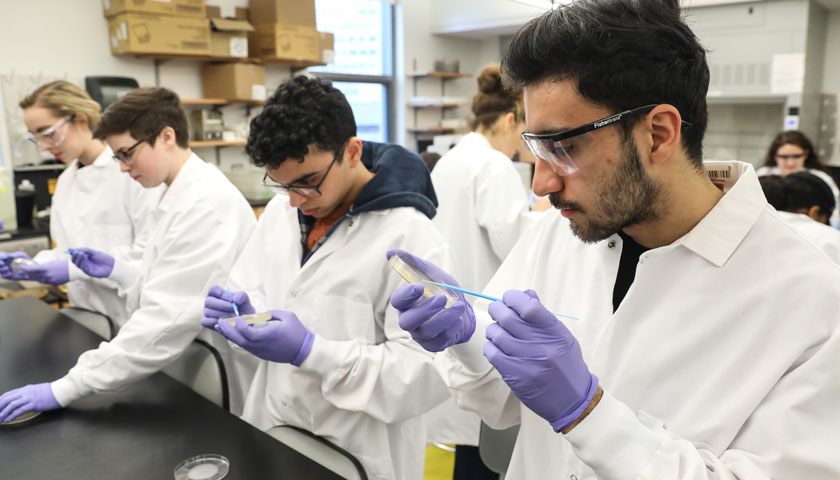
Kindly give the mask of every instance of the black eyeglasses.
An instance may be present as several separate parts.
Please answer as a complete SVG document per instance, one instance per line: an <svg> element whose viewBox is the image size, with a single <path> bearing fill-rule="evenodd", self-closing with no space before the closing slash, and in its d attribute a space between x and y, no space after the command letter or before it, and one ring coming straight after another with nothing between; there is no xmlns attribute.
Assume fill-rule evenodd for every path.
<svg viewBox="0 0 840 480"><path fill-rule="evenodd" d="M332 167L344 153L344 145L342 148L337 152L318 183L313 186L308 186L286 185L275 181L265 173L262 183L265 188L275 193L288 195L289 191L308 198L314 198L322 195L320 188Z"/></svg>
<svg viewBox="0 0 840 480"><path fill-rule="evenodd" d="M115 152L112 157L114 161L121 162L127 166L131 166L133 163L132 155L131 152L143 142L148 142L151 144L153 144L152 140L156 139L160 132L158 132L152 136L138 141L134 144L128 148L123 151Z"/></svg>

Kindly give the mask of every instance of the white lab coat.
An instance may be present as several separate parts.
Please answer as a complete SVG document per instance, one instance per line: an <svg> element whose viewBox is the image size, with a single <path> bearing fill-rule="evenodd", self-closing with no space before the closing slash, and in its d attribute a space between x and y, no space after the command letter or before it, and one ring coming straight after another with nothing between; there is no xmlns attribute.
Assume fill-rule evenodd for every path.
<svg viewBox="0 0 840 480"><path fill-rule="evenodd" d="M112 341L101 343L98 349L85 352L66 376L52 383L52 390L62 407L87 394L114 390L158 371L180 355L184 348L199 334L205 296L211 285L223 284L232 265L256 222L253 212L242 195L215 166L205 163L194 153L183 166L150 215L153 228L138 269L128 262L116 262L110 279L134 279L134 281L117 281L127 298L127 307L131 316ZM228 343L215 340L213 344L225 350ZM207 338L217 337L207 330ZM232 409L235 399L231 397Z"/></svg>
<svg viewBox="0 0 840 480"><path fill-rule="evenodd" d="M438 212L433 221L453 250L457 266L459 284L465 288L480 291L490 279L521 235L541 214L529 211L529 196L510 158L494 148L482 134L474 132L466 135L439 160L431 174L439 204ZM448 401L426 414L428 442L477 446L478 442L480 421L477 415L458 408L453 399Z"/></svg>
<svg viewBox="0 0 840 480"><path fill-rule="evenodd" d="M830 188L834 196L835 202L835 208L828 222L835 228L840 228L840 189L832 177L828 174L820 170L807 168L803 170L818 177L825 182ZM781 171L779 167L776 166L772 167L762 166L757 169L756 172L758 176L781 175Z"/></svg>
<svg viewBox="0 0 840 480"><path fill-rule="evenodd" d="M446 269L453 265L449 249L428 218L412 207L402 207L363 213L342 219L302 267L302 249L297 210L284 197L275 197L268 205L246 247L231 273L231 289L247 291L257 312L278 309L294 312L301 322L316 335L310 354L301 366L261 361L247 398L243 419L263 430L286 424L299 427L324 437L349 451L362 463L370 479L422 479L425 437L421 415L450 396L434 365L433 355L420 348L398 324L397 312L390 304L391 293L405 283L388 265L385 254L389 248L403 248Z"/></svg>
<svg viewBox="0 0 840 480"><path fill-rule="evenodd" d="M840 478L840 458L835 450L840 441L840 376L836 375L840 348L837 311L840 306L840 269L782 221L767 203L751 166L738 162L707 162L705 167L734 174L725 187L726 194L698 225L673 244L645 252L640 258L634 281L617 311L612 313L612 294L622 243L618 234L595 244L585 244L570 233L568 223L554 210L527 233L528 240L519 242L485 291L500 297L505 290L534 288L549 310L581 318L564 322L579 341L588 367L599 377L605 396L590 414L567 435L555 433L547 422L522 405L482 355L483 329L490 320L483 301L477 311L481 326L468 344L453 347L437 357L460 404L479 413L492 426L499 428L522 423L507 476L510 480L529 479L673 480L726 479L754 480L785 479L827 480ZM455 358L470 359L471 371Z"/></svg>
<svg viewBox="0 0 840 480"><path fill-rule="evenodd" d="M800 233L807 240L823 252L834 262L840 264L840 231L829 226L814 220L807 215L783 211L778 212L782 219ZM780 254L784 255L784 250Z"/></svg>
<svg viewBox="0 0 840 480"><path fill-rule="evenodd" d="M107 252L122 260L138 262L144 247L143 231L147 231L149 213L159 200L163 188L145 189L128 175L121 172L118 164L112 158L113 152L107 145L102 153L89 165L81 168L77 160L72 161L58 178L52 200L50 222L50 234L56 245L55 249L40 251L34 259L39 263L60 259L69 260L69 255L64 252L70 247L88 247ZM87 277L71 264L70 268L75 273L67 285L69 302L73 305L105 314L120 327L128 318L124 299L118 295L116 289L104 282Z"/></svg>

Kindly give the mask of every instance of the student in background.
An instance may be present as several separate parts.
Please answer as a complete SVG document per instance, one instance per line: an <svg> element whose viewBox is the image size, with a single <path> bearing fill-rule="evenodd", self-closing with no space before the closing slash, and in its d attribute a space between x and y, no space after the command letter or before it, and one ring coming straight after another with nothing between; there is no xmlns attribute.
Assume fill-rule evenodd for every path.
<svg viewBox="0 0 840 480"><path fill-rule="evenodd" d="M29 258L24 252L0 253L0 276L15 280L33 280L54 285L67 283L68 298L71 305L102 313L121 326L128 318L124 299L119 296L115 288L85 275L70 262L69 247L82 245L108 252L121 260L138 262L143 249L143 234L149 219L149 214L159 199L162 188L146 189L126 175L122 174L110 148L103 140L93 138L92 132L100 117L100 106L80 87L65 81L56 81L41 86L22 99L19 104L23 111L23 119L29 131L29 140L68 165L59 177L51 200L50 235L57 247L39 252L34 259L38 266L23 267L21 271L12 270L10 264L16 257Z"/></svg>
<svg viewBox="0 0 840 480"><path fill-rule="evenodd" d="M779 175L784 176L803 170L817 176L831 188L836 204L840 201L840 190L827 168L820 160L814 149L813 145L809 138L799 131L785 131L779 133L771 143L765 158L764 165L757 170L758 176L771 175ZM836 228L840 227L840 209L836 209L829 219L829 224Z"/></svg>
<svg viewBox="0 0 840 480"><path fill-rule="evenodd" d="M397 313L387 301L401 281L386 262L385 253L390 248L414 248L452 268L450 249L432 224L436 201L428 171L419 157L399 146L362 141L357 135L353 112L344 95L328 81L300 76L281 84L252 122L246 151L255 165L265 168L264 185L279 194L270 201L245 249L231 270L229 294L221 283L209 290L202 323L261 359L248 395L243 419L264 430L283 424L301 428L330 440L357 457L370 479L422 479L425 433L421 415L450 396L434 365L432 355L421 348L397 323ZM241 315L269 311L273 319L259 329L237 319L234 327L219 318L234 316L233 301Z"/></svg>
<svg viewBox="0 0 840 480"><path fill-rule="evenodd" d="M828 225L828 221L835 207L834 198L829 186L817 176L804 171L800 171L784 177L776 175L758 177L768 202L779 212L783 220L798 231L814 245L825 253L836 263L840 264L840 232Z"/></svg>
<svg viewBox="0 0 840 480"><path fill-rule="evenodd" d="M204 296L211 285L225 282L229 271L255 224L254 214L242 195L215 166L205 163L189 149L187 120L178 96L165 88L145 88L132 91L113 103L102 116L94 132L94 137L106 140L120 164L121 170L147 189L165 185L161 199L150 214L151 232L139 264L129 263L99 250L73 247L72 262L87 275L108 280L126 296L130 317L112 340L82 354L68 374L56 381L22 387L0 395L0 422L8 421L27 411L43 411L63 407L89 394L114 390L158 371L180 355L201 330L200 320ZM227 347L226 342L218 342L219 347Z"/></svg>

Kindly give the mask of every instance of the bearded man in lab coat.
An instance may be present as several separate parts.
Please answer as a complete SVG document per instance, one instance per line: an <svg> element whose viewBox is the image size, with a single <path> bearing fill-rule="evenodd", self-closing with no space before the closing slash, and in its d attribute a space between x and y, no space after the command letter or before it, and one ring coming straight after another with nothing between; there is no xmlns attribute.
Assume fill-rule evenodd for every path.
<svg viewBox="0 0 840 480"><path fill-rule="evenodd" d="M397 312L389 304L389 296L401 280L388 265L384 252L393 247L416 249L450 268L453 262L449 248L431 222L437 202L428 171L420 157L398 146L359 140L352 111L344 95L327 81L300 76L281 85L252 122L246 151L254 163L265 168L264 185L279 194L269 202L241 256L234 265L229 282L232 292L217 286L206 296L204 324L261 359L247 397L243 418L263 430L282 424L302 428L328 439L357 457L371 479L422 479L425 435L421 415L449 397L449 391L435 368L432 355L419 346L397 324ZM224 320L234 315L234 303L240 315L269 311L272 319L260 328L248 325L237 315L235 327Z"/></svg>
<svg viewBox="0 0 840 480"><path fill-rule="evenodd" d="M533 186L537 195L549 195L554 208L523 236L484 291L503 301L476 303L475 312L446 309L438 298L415 305L421 288L412 284L395 291L391 302L401 311L400 323L425 348L442 353L436 356L459 405L478 413L492 428L521 425L507 473L508 479L796 479L823 480L840 478L840 416L840 379L835 362L840 356L840 270L791 228L767 204L752 166L738 162L702 162L702 141L707 122L706 97L709 75L704 49L682 19L676 0L578 0L533 20L515 35L502 60L508 80L524 87L528 145L539 158ZM436 266L415 257L412 263L442 282L456 281ZM558 318L552 311L578 319Z"/></svg>

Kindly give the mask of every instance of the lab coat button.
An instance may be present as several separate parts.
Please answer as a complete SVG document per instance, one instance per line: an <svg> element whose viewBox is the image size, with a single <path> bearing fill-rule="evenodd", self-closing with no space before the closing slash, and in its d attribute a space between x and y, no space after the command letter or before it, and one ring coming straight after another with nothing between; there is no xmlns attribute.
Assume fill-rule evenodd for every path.
<svg viewBox="0 0 840 480"><path fill-rule="evenodd" d="M570 476L570 480L578 480L577 476L573 474Z"/></svg>
<svg viewBox="0 0 840 480"><path fill-rule="evenodd" d="M350 219L352 220L349 220L349 227L352 227L354 224L354 220Z"/></svg>
<svg viewBox="0 0 840 480"><path fill-rule="evenodd" d="M616 244L615 240L610 240L608 243L608 248L613 249L615 248Z"/></svg>

